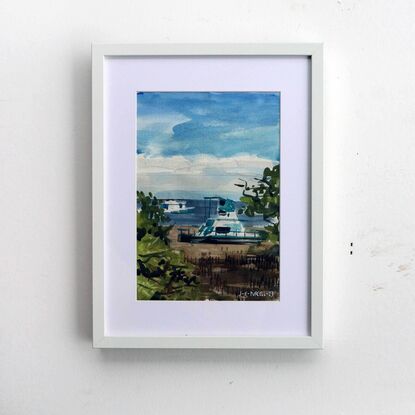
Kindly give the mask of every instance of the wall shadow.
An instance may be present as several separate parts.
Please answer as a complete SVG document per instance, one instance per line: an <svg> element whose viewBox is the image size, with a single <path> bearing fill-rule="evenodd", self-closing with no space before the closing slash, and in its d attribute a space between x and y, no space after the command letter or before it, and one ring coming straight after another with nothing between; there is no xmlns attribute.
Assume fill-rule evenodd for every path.
<svg viewBox="0 0 415 415"><path fill-rule="evenodd" d="M301 366L314 365L323 359L324 353L322 350L247 350L201 349L102 349L99 352L99 359L103 362L109 364L115 363L120 364L127 364L152 363L156 364L177 365L190 364L195 362L212 365L226 365L236 363L243 363L246 367L254 364L260 366L272 365L277 366L290 365Z"/></svg>
<svg viewBox="0 0 415 415"><path fill-rule="evenodd" d="M72 154L74 191L73 200L75 204L74 208L75 244L74 248L75 260L76 287L75 292L76 320L76 330L79 337L92 343L92 150L91 71L91 60L89 49L83 48L83 53L74 53L72 57L72 97L71 97L73 140Z"/></svg>

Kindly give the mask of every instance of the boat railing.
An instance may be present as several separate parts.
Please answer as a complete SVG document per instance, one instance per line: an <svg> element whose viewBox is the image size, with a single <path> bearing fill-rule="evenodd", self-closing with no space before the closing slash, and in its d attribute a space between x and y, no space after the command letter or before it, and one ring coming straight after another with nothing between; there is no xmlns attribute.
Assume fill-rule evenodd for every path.
<svg viewBox="0 0 415 415"><path fill-rule="evenodd" d="M225 233L221 232L217 232L216 230L210 235L219 236L223 236L227 237L228 236L244 238L257 238L261 237L261 233L258 231L230 231ZM190 228L178 228L179 234L179 235L194 236L196 235L196 231L194 229Z"/></svg>
<svg viewBox="0 0 415 415"><path fill-rule="evenodd" d="M222 235L238 237L245 237L243 238L250 237L258 237L260 236L260 232L256 231L229 231L225 233L219 232L218 233L215 229L214 235L215 233L215 236Z"/></svg>

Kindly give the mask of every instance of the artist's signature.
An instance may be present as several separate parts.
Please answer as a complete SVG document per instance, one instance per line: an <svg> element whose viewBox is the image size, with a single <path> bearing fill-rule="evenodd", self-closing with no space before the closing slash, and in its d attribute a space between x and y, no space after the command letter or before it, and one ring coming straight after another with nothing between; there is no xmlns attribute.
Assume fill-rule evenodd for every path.
<svg viewBox="0 0 415 415"><path fill-rule="evenodd" d="M239 296L244 297L274 297L274 295L277 294L273 291L268 291L250 290L239 291Z"/></svg>

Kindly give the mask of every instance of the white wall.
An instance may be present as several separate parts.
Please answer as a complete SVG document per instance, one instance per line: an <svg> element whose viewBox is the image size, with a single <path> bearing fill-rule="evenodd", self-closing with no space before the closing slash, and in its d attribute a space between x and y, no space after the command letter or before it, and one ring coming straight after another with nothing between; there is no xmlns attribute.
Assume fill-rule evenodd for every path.
<svg viewBox="0 0 415 415"><path fill-rule="evenodd" d="M415 35L415 3L410 0L219 1L75 1L1 1L0 10L0 413L6 415L39 414L288 414L415 414L415 313L415 56L413 46ZM325 351L183 351L91 350L91 178L90 43L95 42L234 42L325 41L326 155L326 226ZM354 242L354 254L349 254L349 243Z"/></svg>

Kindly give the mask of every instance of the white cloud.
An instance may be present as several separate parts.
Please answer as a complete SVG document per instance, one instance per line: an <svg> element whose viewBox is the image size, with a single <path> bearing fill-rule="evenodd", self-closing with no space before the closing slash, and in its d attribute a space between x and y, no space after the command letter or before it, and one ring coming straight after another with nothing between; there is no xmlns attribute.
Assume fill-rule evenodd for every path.
<svg viewBox="0 0 415 415"><path fill-rule="evenodd" d="M278 130L278 125L274 125L276 126L265 126L249 128L236 128L229 132L223 133L220 135L224 138L235 138L248 137L250 136L255 137L261 135L270 134L274 134L276 130L277 132Z"/></svg>
<svg viewBox="0 0 415 415"><path fill-rule="evenodd" d="M168 140L173 134L173 127L179 124L191 120L182 114L176 113L169 113L162 116L138 116L137 121L138 143L140 143L140 132L145 131L151 131L159 137ZM145 151L150 156L156 156L161 154L164 147L161 143L154 140L146 146Z"/></svg>
<svg viewBox="0 0 415 415"><path fill-rule="evenodd" d="M228 124L222 121L214 120L209 120L207 121L203 121L203 126L208 127L222 127L227 125Z"/></svg>
<svg viewBox="0 0 415 415"><path fill-rule="evenodd" d="M156 130L163 133L171 134L174 126L191 120L182 114L178 113L166 113L161 116L159 115L156 116L152 115L138 115L137 120L137 127L138 131L143 130Z"/></svg>

